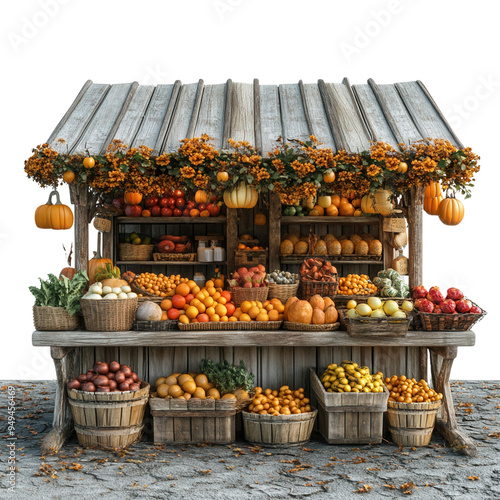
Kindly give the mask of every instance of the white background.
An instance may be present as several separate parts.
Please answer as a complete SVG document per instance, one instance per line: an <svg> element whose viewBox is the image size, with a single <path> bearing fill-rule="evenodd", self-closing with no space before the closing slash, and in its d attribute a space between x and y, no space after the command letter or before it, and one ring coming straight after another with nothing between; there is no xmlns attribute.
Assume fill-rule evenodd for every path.
<svg viewBox="0 0 500 500"><path fill-rule="evenodd" d="M471 199L465 201L465 220L457 227L444 226L436 217L424 216L424 286L457 286L490 313L475 329L478 338L474 348L461 348L451 377L461 379L498 379L499 330L496 317L499 297L497 213L492 206L499 200L498 123L500 84L497 2L414 0L318 1L212 0L201 1L61 0L25 0L21 2L4 2L0 18L2 59L1 100L1 175L2 183L0 235L1 279L0 286L1 328L3 347L0 352L0 379L37 379L56 378L48 348L31 347L33 297L27 287L66 266L62 243L69 247L74 231L38 230L34 223L34 209L47 201L48 193L26 177L22 163L30 156L32 148L46 140L88 78L99 84L137 81L142 84L172 83L177 79L189 84L201 78L208 84L232 81L251 83L255 77L263 84L327 81L340 82L346 75L352 83L365 83L369 77L381 84L422 79L463 143L481 155L481 170ZM69 204L69 192L63 189L62 201Z"/></svg>

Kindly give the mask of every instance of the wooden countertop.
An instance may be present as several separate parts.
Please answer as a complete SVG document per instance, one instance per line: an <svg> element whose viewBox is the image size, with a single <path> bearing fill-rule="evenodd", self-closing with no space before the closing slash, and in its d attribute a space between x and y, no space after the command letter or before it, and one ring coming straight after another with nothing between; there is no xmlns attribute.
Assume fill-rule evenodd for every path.
<svg viewBox="0 0 500 500"><path fill-rule="evenodd" d="M32 345L38 346L82 347L89 346L155 346L159 347L186 346L242 347L249 346L308 346L312 347L335 346L397 346L404 347L471 346L475 345L475 334L471 331L460 332L426 331L409 331L405 337L362 337L350 336L344 331L320 332L304 332L280 330L272 331L169 331L161 332L139 331L111 332L93 332L85 330L73 331L35 331L32 335Z"/></svg>

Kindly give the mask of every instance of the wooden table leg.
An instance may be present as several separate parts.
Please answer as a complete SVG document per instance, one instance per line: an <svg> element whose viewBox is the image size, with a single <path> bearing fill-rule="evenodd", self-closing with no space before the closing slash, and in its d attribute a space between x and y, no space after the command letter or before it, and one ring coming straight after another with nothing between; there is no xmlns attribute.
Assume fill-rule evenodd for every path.
<svg viewBox="0 0 500 500"><path fill-rule="evenodd" d="M71 434L73 430L73 422L69 405L67 400L66 385L69 376L73 376L74 358L74 349L65 347L51 347L51 357L53 358L56 370L57 380L57 384L54 413L53 426L52 430L43 438L41 446L41 452L43 456L57 453L64 444Z"/></svg>
<svg viewBox="0 0 500 500"><path fill-rule="evenodd" d="M443 403L438 415L435 428L455 450L470 456L477 456L477 449L475 444L471 438L458 428L451 390L450 381L450 375L453 361L457 355L458 347L430 347L431 372L434 390L443 394Z"/></svg>

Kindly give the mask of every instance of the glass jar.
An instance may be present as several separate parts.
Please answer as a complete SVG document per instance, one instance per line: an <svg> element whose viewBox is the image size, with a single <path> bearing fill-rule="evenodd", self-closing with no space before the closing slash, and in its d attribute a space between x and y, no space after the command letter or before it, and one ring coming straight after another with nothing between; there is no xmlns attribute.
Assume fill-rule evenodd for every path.
<svg viewBox="0 0 500 500"><path fill-rule="evenodd" d="M203 288L205 284L206 280L205 276L203 273L199 272L195 272L194 274L193 281L201 288Z"/></svg>
<svg viewBox="0 0 500 500"><path fill-rule="evenodd" d="M197 251L197 258L199 262L206 262L205 257L205 250L207 250L206 243L206 241L199 241Z"/></svg>
<svg viewBox="0 0 500 500"><path fill-rule="evenodd" d="M213 249L214 256L213 259L216 262L224 262L226 259L226 254L225 250L222 246L218 246L218 241L214 240L211 241L211 246Z"/></svg>

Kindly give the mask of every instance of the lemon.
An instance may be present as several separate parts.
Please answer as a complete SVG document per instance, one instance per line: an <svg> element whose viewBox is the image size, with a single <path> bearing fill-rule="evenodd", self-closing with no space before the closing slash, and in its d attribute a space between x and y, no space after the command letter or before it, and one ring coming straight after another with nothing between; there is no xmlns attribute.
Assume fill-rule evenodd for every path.
<svg viewBox="0 0 500 500"><path fill-rule="evenodd" d="M389 300L384 303L383 308L385 313L392 316L392 314L399 310L399 307L396 301L392 300Z"/></svg>
<svg viewBox="0 0 500 500"><path fill-rule="evenodd" d="M355 309L357 305L356 301L354 300L349 300L347 304L347 308L348 310Z"/></svg>
<svg viewBox="0 0 500 500"><path fill-rule="evenodd" d="M373 310L379 309L382 305L382 301L377 297L369 297L367 301L368 304L372 309Z"/></svg>
<svg viewBox="0 0 500 500"><path fill-rule="evenodd" d="M358 316L359 316L355 309L349 309L347 312L347 316L350 318L354 318Z"/></svg>
<svg viewBox="0 0 500 500"><path fill-rule="evenodd" d="M401 308L405 311L407 312L411 312L412 311L414 307L412 302L407 300L405 300L402 304Z"/></svg>
<svg viewBox="0 0 500 500"><path fill-rule="evenodd" d="M372 313L372 309L371 308L368 304L364 304L362 303L357 305L355 311L362 316L368 316Z"/></svg>
<svg viewBox="0 0 500 500"><path fill-rule="evenodd" d="M378 318L385 317L386 315L382 309L375 309L370 315L370 317Z"/></svg>
<svg viewBox="0 0 500 500"><path fill-rule="evenodd" d="M141 239L138 237L132 240L132 244L136 245L140 245L141 243Z"/></svg>

